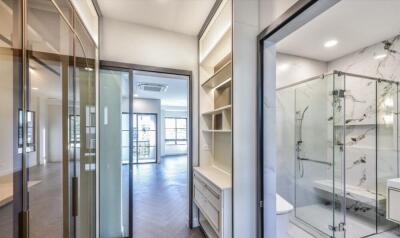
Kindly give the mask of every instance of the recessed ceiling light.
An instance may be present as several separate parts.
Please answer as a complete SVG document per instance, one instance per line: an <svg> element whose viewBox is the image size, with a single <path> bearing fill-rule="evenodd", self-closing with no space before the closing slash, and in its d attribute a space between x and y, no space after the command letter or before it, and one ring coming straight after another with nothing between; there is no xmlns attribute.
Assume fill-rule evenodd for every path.
<svg viewBox="0 0 400 238"><path fill-rule="evenodd" d="M34 87L32 87L32 90L38 90L40 88Z"/></svg>
<svg viewBox="0 0 400 238"><path fill-rule="evenodd" d="M379 55L375 55L374 58L375 59L377 60L385 58L387 55L388 54L377 54Z"/></svg>
<svg viewBox="0 0 400 238"><path fill-rule="evenodd" d="M326 48L330 48L337 45L338 43L338 41L336 40L328 40L330 41L326 41L324 44L325 49Z"/></svg>
<svg viewBox="0 0 400 238"><path fill-rule="evenodd" d="M279 64L278 67L277 67L279 71L285 71L291 66L287 63L281 63L283 64Z"/></svg>
<svg viewBox="0 0 400 238"><path fill-rule="evenodd" d="M139 97L139 95L138 94L134 94L134 97Z"/></svg>

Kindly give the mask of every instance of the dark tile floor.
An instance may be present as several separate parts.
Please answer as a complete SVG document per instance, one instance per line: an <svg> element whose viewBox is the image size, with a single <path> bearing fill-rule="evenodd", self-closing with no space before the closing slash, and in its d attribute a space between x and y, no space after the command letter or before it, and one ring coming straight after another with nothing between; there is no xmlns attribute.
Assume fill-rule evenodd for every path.
<svg viewBox="0 0 400 238"><path fill-rule="evenodd" d="M205 237L199 229L189 229L188 225L188 211L187 156L172 156L163 158L161 164L149 164L133 165L133 233L135 238L201 238Z"/></svg>

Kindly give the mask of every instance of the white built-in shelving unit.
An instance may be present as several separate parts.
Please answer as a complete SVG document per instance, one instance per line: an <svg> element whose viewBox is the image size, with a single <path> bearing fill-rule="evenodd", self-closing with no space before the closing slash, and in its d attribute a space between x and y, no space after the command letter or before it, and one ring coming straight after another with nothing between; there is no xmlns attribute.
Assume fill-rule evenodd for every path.
<svg viewBox="0 0 400 238"><path fill-rule="evenodd" d="M194 201L200 212L199 221L208 237L215 237L228 238L232 237L232 108L232 84L233 80L232 69L232 0L223 0L199 40L199 118L200 127L199 140L199 166L194 168L194 180L193 195Z"/></svg>

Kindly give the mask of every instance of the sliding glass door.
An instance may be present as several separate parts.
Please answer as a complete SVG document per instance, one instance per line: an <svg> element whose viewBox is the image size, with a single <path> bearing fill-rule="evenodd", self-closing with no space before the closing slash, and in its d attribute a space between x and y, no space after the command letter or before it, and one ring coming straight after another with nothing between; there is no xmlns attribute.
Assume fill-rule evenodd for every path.
<svg viewBox="0 0 400 238"><path fill-rule="evenodd" d="M132 123L133 119L132 115L131 97L129 92L130 84L130 72L117 69L105 69L100 71L100 116L99 120L100 130L100 153L99 157L100 175L100 179L99 183L100 189L100 237L130 237L130 221L129 217L132 207L130 202L132 181L132 157L133 149L131 143L133 136Z"/></svg>
<svg viewBox="0 0 400 238"><path fill-rule="evenodd" d="M140 109L140 102L134 97L133 88L133 72L122 68L104 67L100 70L99 103L99 129L100 133L99 138L100 151L99 158L99 172L100 230L100 237L132 237L132 213L133 207L132 202L133 194L133 168L134 164L148 163L156 163L158 154L157 149L158 118L156 113L136 113L135 109Z"/></svg>
<svg viewBox="0 0 400 238"><path fill-rule="evenodd" d="M19 0L0 0L0 97L2 104L0 108L0 121L2 133L0 137L0 231L0 237L29 237L33 238L58 237L95 237L96 225L96 179L96 97L97 47L80 20L69 1Z"/></svg>
<svg viewBox="0 0 400 238"><path fill-rule="evenodd" d="M22 29L21 25L22 15L21 7L22 1L18 0L10 1L0 0L0 76L0 99L1 103L0 110L0 126L1 130L0 137L0 237L18 237L22 234L19 219L23 210L23 178L27 175L23 169L23 149L24 145L23 140L23 94L22 65Z"/></svg>

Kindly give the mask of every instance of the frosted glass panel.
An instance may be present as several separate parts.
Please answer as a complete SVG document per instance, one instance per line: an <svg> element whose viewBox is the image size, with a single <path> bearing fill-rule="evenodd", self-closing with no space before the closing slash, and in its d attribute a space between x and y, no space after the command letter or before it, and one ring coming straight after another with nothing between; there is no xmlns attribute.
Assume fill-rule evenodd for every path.
<svg viewBox="0 0 400 238"><path fill-rule="evenodd" d="M128 211L129 203L128 195L129 185L129 148L130 143L129 138L129 114L125 112L129 111L128 104L120 103L129 97L124 89L129 83L129 73L109 70L101 70L100 73L100 153L100 174L105 175L100 177L100 237L127 237L129 234L129 215Z"/></svg>

